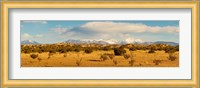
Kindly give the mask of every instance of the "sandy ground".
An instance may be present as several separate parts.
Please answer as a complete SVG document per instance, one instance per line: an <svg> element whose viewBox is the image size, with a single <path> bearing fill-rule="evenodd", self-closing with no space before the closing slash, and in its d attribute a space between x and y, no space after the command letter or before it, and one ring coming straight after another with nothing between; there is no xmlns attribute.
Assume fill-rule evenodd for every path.
<svg viewBox="0 0 200 88"><path fill-rule="evenodd" d="M56 53L50 58L48 58L48 52L40 53L35 53L34 54L38 54L38 57L34 59L30 57L30 54L21 53L21 66L24 67L178 67L179 65L179 52L175 52L174 55L178 58L174 61L170 61L169 58L168 60L169 54L164 52L165 51L156 51L156 53L151 53L153 54L148 53L148 51L140 50L136 50L138 51L131 51L133 52L127 51L127 54L132 54L133 58L135 61L133 64L134 65L130 65L129 61L131 61L131 59L132 58L126 59L122 56L115 56L114 59L109 59L104 61L101 61L100 59L100 55L104 53L114 54L113 53L113 51L93 51L92 53L88 54L87 54L82 51L77 53L77 52L60 53ZM153 60L159 60L161 61L157 66L154 62L153 64ZM118 63L116 64L114 64L114 60ZM78 61L80 64L79 66L77 63Z"/></svg>

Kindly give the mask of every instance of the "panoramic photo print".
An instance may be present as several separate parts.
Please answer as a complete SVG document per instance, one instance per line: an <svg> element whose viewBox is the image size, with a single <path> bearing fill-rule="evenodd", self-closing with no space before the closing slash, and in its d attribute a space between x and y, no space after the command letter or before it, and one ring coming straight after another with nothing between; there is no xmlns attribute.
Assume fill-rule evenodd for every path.
<svg viewBox="0 0 200 88"><path fill-rule="evenodd" d="M20 24L21 58L21 67L179 67L179 21L173 20L160 21L154 20L150 21L136 20L21 20Z"/></svg>

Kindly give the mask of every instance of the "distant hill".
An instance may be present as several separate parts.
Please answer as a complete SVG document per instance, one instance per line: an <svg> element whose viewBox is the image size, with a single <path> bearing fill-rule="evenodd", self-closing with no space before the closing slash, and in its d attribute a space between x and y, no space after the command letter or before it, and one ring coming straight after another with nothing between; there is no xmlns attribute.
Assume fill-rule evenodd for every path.
<svg viewBox="0 0 200 88"><path fill-rule="evenodd" d="M179 43L171 42L160 41L154 42L127 42L123 40L124 41L120 41L108 40L73 40L72 39L62 42L63 43L78 44L167 44L173 46L179 45Z"/></svg>
<svg viewBox="0 0 200 88"><path fill-rule="evenodd" d="M171 42L159 41L153 43L156 44L167 44L172 46L176 46L180 44L179 43Z"/></svg>
<svg viewBox="0 0 200 88"><path fill-rule="evenodd" d="M22 46L23 45L28 44L41 44L37 42L32 40L23 40L25 41L21 41Z"/></svg>
<svg viewBox="0 0 200 88"><path fill-rule="evenodd" d="M173 46L175 46L179 45L179 43L171 42L159 41L155 41L157 42L145 42L142 44L165 44Z"/></svg>
<svg viewBox="0 0 200 88"><path fill-rule="evenodd" d="M160 41L152 42L127 42L123 40L124 41L109 40L76 40L70 39L68 40L60 43L64 43L77 44L122 44L120 45L127 44L146 44L144 45L153 44L167 44L172 46L176 46L180 44L179 43L171 42ZM28 44L42 44L32 40L23 40L25 41L21 41L22 46L23 45Z"/></svg>

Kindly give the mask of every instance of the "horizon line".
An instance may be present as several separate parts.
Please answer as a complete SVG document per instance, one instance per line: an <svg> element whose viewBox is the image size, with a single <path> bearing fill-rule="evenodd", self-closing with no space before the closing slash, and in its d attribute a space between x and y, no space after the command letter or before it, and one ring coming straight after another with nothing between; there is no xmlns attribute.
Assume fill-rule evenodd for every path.
<svg viewBox="0 0 200 88"><path fill-rule="evenodd" d="M47 43L43 43L33 40L30 41L36 42L40 44L52 44L61 43L65 42L69 40L79 40L84 41L88 41L90 40L86 40L76 39L69 39L61 42ZM128 44L141 43L154 42L169 42L178 43L179 45L179 42L167 41L163 41L157 40L159 41L150 41L138 42L126 43ZM20 43L21 45L21 42L31 40L29 39L25 40L20 41ZM119 41L121 40L116 40L121 42L125 40L123 40ZM114 43L117 44L121 44L119 43ZM98 40L96 41L101 41L99 40ZM94 38L93 40L95 40ZM91 42L91 44L92 44L92 43Z"/></svg>

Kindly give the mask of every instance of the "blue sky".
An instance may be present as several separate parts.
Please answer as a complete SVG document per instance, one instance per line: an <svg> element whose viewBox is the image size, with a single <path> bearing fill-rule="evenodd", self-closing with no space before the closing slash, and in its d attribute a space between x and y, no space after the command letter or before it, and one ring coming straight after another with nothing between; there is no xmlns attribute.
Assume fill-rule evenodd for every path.
<svg viewBox="0 0 200 88"><path fill-rule="evenodd" d="M109 40L114 40L139 41L143 42L154 41L162 41L179 42L179 21L127 21L123 20L111 21L106 20L104 21L100 20L84 21L74 20L64 21L58 20L60 21L52 20L48 21L38 20L24 20L20 22L21 27L21 41L26 40L33 40L42 43L54 43L61 42L65 41L69 39L80 39L82 40L89 39L100 40L98 39Z"/></svg>

